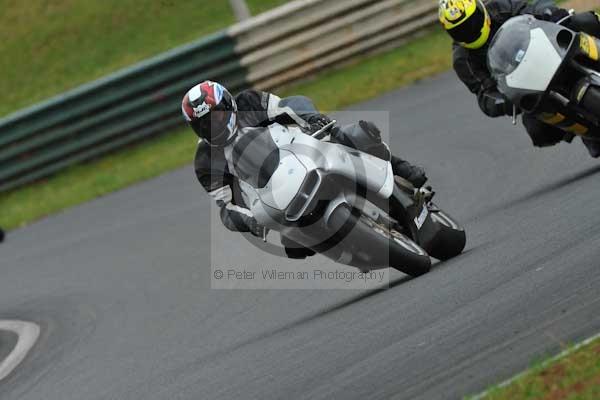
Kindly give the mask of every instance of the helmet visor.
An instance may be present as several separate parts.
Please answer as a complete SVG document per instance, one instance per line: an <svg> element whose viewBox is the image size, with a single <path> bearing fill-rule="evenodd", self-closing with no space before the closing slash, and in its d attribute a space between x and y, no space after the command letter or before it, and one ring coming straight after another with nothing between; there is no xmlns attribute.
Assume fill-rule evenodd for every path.
<svg viewBox="0 0 600 400"><path fill-rule="evenodd" d="M191 122L192 127L198 135L212 144L217 144L227 140L231 133L229 127L232 120L232 115L234 111L234 107L231 98L228 96L224 96L222 102L211 110L208 114Z"/></svg>
<svg viewBox="0 0 600 400"><path fill-rule="evenodd" d="M481 37L483 28L484 28L486 21L486 12L480 2L478 0L475 12L456 27L446 30L456 42L468 44L475 42Z"/></svg>

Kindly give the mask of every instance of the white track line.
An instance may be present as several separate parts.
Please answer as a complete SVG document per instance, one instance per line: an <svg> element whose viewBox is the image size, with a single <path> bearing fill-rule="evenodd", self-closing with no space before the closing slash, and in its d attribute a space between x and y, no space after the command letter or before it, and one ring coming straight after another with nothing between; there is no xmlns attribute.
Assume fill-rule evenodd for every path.
<svg viewBox="0 0 600 400"><path fill-rule="evenodd" d="M545 361L539 367L544 368L551 363L569 355L574 352L596 340L600 338L600 334L597 334L576 345ZM501 388L505 387L509 385L520 378L530 373L532 371L526 370L494 387L495 388ZM471 398L471 400L481 400L485 398L489 393L493 389L489 389L484 392L476 396Z"/></svg>
<svg viewBox="0 0 600 400"><path fill-rule="evenodd" d="M0 331L9 331L14 333L18 336L18 340L14 348L11 352L0 364L0 381L7 377L23 360L38 339L40 331L40 327L36 324L31 322L20 321L0 320Z"/></svg>

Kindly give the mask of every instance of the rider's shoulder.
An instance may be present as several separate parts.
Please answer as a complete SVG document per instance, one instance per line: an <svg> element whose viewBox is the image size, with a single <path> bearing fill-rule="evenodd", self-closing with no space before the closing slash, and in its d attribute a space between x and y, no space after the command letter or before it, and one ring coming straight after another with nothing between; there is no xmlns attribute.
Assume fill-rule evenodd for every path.
<svg viewBox="0 0 600 400"><path fill-rule="evenodd" d="M268 104L269 93L256 90L252 89L248 89L243 91L237 95L235 99L238 107L238 111L250 111L261 110L265 109Z"/></svg>
<svg viewBox="0 0 600 400"><path fill-rule="evenodd" d="M453 57L453 60L454 64L464 62L475 55L475 52L465 48L465 47L461 46L457 43L453 43L452 53Z"/></svg>

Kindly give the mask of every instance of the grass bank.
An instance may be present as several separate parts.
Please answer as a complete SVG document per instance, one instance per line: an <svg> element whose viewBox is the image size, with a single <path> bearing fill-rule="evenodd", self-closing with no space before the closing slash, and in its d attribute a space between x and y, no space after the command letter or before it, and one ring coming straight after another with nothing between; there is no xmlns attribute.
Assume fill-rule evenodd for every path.
<svg viewBox="0 0 600 400"><path fill-rule="evenodd" d="M2 97L0 104L0 117L144 59L228 26L235 21L228 1L138 0L64 0L42 1L0 0L0 70L2 74L0 81L0 90ZM256 14L282 4L289 0L247 0L252 13Z"/></svg>
<svg viewBox="0 0 600 400"><path fill-rule="evenodd" d="M600 338L584 346L574 349L567 355L556 360L539 364L524 375L507 385L490 389L486 396L478 399L483 400L596 400L600 399Z"/></svg>
<svg viewBox="0 0 600 400"><path fill-rule="evenodd" d="M120 189L139 181L157 176L165 172L191 163L196 143L195 136L188 129L180 129L94 161L75 166L37 183L0 195L0 224L8 230L23 226L42 217ZM302 94L314 99L321 110L337 110L354 103L374 97L382 93L448 69L451 64L450 41L445 33L436 29L402 47L316 76L308 81L284 88L279 95ZM192 179L189 184L197 184Z"/></svg>

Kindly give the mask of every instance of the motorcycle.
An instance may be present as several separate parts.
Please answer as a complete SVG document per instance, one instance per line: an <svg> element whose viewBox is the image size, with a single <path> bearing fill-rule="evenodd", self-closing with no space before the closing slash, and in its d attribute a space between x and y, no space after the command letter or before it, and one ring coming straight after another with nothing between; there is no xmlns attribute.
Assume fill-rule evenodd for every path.
<svg viewBox="0 0 600 400"><path fill-rule="evenodd" d="M491 41L487 57L488 67L499 89L514 105L513 120L515 124L518 110L530 115L547 124L555 126L566 132L595 140L600 140L600 84L599 39L582 32L576 32L561 25L562 21L557 23L539 20L529 15L522 15L510 19L500 28Z"/></svg>
<svg viewBox="0 0 600 400"><path fill-rule="evenodd" d="M407 181L394 177L390 161L391 153L384 143L378 143L378 155L373 151L374 147L359 149L328 141L334 121L312 135L295 126L271 125L267 128L251 128L246 130L229 149L235 173L238 177L242 199L260 224L270 230L277 231L288 240L321 254L339 263L356 267L364 272L391 267L412 276L421 276L431 269L431 256L445 261L462 253L466 243L466 232L453 218L432 202L433 192L428 189L416 189ZM354 129L361 137L358 141L374 141L373 136L360 129Z"/></svg>

